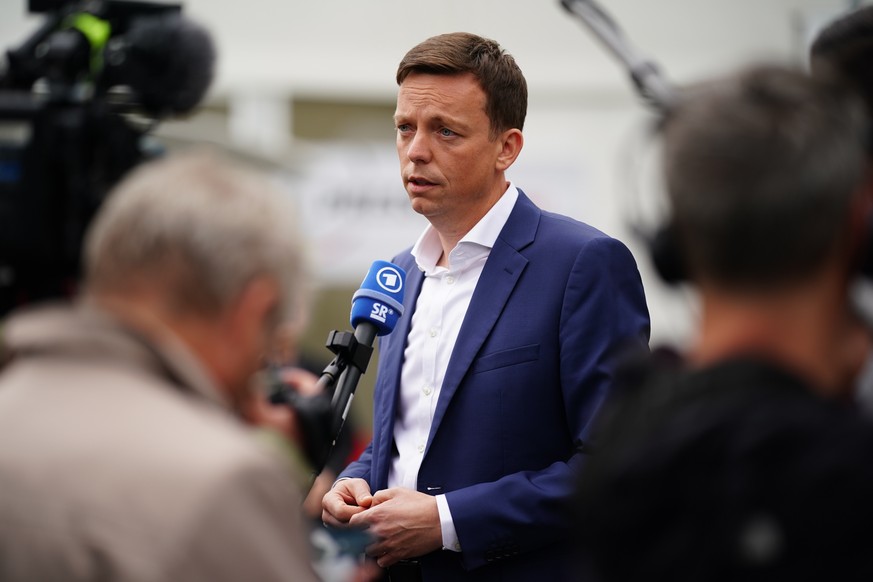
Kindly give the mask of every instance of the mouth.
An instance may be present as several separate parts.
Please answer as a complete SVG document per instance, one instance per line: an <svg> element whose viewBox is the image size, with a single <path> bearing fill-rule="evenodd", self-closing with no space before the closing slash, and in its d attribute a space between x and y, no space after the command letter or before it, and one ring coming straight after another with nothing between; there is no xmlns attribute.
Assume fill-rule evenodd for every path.
<svg viewBox="0 0 873 582"><path fill-rule="evenodd" d="M436 184L424 178L417 176L411 176L407 179L407 183L415 187L426 187L433 186Z"/></svg>

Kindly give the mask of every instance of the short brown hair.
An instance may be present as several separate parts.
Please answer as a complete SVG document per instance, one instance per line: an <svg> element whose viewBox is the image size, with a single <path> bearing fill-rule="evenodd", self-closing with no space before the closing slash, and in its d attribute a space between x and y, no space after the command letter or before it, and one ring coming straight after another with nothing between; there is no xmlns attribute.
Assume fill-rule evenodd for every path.
<svg viewBox="0 0 873 582"><path fill-rule="evenodd" d="M403 58L398 67L396 79L399 86L411 73L446 75L470 73L477 79L486 96L486 113L489 119L492 139L505 130L515 128L522 130L527 110L527 84L522 72L511 55L507 53L494 41L470 33L456 32L432 37L412 48Z"/></svg>
<svg viewBox="0 0 873 582"><path fill-rule="evenodd" d="M868 115L873 115L873 49L873 6L866 6L837 18L822 29L812 43L810 49L810 64L813 74L836 74L852 85L860 94L868 110Z"/></svg>

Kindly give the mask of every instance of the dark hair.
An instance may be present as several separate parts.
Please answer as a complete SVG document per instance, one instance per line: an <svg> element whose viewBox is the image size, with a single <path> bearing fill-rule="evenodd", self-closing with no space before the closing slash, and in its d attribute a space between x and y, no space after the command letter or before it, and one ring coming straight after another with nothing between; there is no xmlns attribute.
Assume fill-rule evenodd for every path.
<svg viewBox="0 0 873 582"><path fill-rule="evenodd" d="M873 6L867 6L844 15L824 27L817 35L810 47L810 64L813 74L837 74L854 86L864 100L868 113L873 112Z"/></svg>
<svg viewBox="0 0 873 582"><path fill-rule="evenodd" d="M676 235L691 276L729 287L764 288L790 284L815 272L846 238L844 233L851 201L864 177L864 148L859 129L862 110L854 94L843 87L784 67L757 65L734 76L709 84L689 96L664 124L664 168Z"/></svg>
<svg viewBox="0 0 873 582"><path fill-rule="evenodd" d="M523 129L527 106L527 86L524 76L512 56L504 51L497 42L470 33L458 32L431 37L409 50L399 64L396 76L398 86L412 73L447 75L470 73L477 79L486 96L486 113L489 119L492 139L505 130L514 128Z"/></svg>

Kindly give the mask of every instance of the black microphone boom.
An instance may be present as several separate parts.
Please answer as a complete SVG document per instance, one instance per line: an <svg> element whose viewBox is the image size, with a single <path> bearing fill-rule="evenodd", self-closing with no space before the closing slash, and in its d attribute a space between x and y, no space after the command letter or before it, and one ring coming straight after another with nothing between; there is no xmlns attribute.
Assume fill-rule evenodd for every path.
<svg viewBox="0 0 873 582"><path fill-rule="evenodd" d="M643 57L634 49L617 24L603 9L592 0L561 0L561 5L570 13L580 18L600 40L626 67L635 87L646 102L660 113L665 114L676 105L677 95L674 89L666 80L655 63Z"/></svg>

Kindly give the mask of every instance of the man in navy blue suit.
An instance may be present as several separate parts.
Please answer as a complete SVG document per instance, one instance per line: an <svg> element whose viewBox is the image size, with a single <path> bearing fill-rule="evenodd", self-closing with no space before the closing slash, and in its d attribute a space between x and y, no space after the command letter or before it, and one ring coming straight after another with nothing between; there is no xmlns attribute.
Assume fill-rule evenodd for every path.
<svg viewBox="0 0 873 582"><path fill-rule="evenodd" d="M431 222L414 246L393 259L408 272L405 315L394 332L382 339L374 400L373 441L357 462L350 465L323 501L323 520L327 526L367 528L375 540L367 549L393 580L560 580L572 578L568 567L573 526L569 504L576 474L590 450L592 422L611 387L617 360L623 350L647 346L649 322L641 281L632 255L620 242L581 222L540 210L504 176L521 151L527 103L526 82L514 59L493 41L463 32L432 37L410 50L400 63L395 121L402 179L414 210Z"/></svg>

